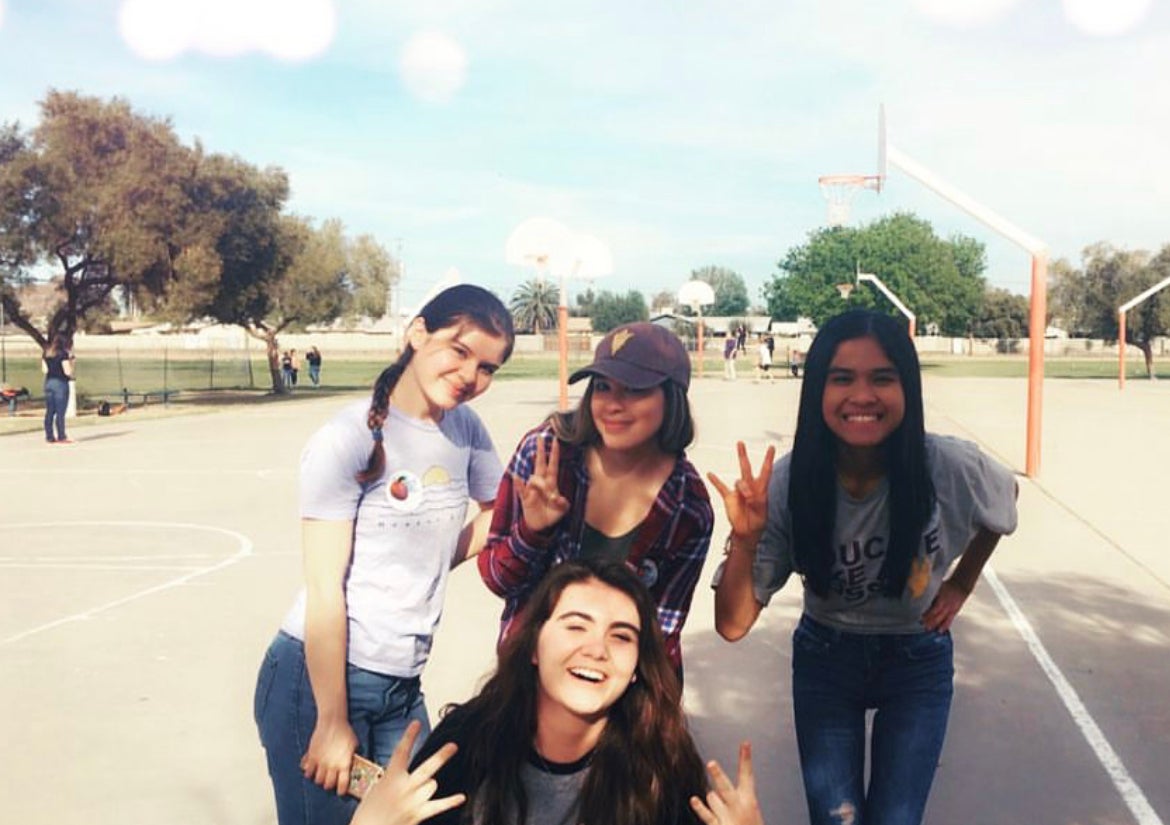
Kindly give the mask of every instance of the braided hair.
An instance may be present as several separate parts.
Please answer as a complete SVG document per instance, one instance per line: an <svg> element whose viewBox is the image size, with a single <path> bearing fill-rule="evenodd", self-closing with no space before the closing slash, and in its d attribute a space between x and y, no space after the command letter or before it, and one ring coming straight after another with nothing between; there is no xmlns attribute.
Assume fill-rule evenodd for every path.
<svg viewBox="0 0 1170 825"><path fill-rule="evenodd" d="M514 330L511 316L504 304L492 293L484 288L468 284L460 284L443 290L426 303L416 316L422 320L428 333L465 323L469 323L487 333L504 338L506 342L504 361L510 357L514 343ZM357 480L363 484L371 483L379 479L385 468L385 452L383 446L383 428L388 415L390 395L412 359L415 349L407 342L397 360L381 372L374 385L371 402L367 415L367 425L371 433L373 444L366 468L357 474Z"/></svg>

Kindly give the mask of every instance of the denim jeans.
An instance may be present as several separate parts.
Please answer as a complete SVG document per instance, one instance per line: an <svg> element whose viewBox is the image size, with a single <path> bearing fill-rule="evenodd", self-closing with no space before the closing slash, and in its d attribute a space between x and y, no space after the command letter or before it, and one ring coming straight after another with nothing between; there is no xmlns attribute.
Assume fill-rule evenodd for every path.
<svg viewBox="0 0 1170 825"><path fill-rule="evenodd" d="M301 774L300 761L308 746L316 721L316 708L306 667L303 642L280 632L268 649L258 675L254 704L254 715L267 756L268 769L274 788L279 825L344 825L350 821L358 800L325 790ZM410 721L417 718L424 726L415 746L420 745L431 729L418 678L397 678L347 665L347 681L349 721L358 739L358 753L384 766Z"/></svg>
<svg viewBox="0 0 1170 825"><path fill-rule="evenodd" d="M70 392L70 385L68 381L60 378L46 378L44 382L45 408L44 424L45 436L48 441L62 441L66 440L65 427L65 418Z"/></svg>
<svg viewBox="0 0 1170 825"><path fill-rule="evenodd" d="M953 692L953 646L950 634L929 632L901 635L869 635L838 631L803 615L793 635L793 692L795 725L811 825L920 825L943 744ZM866 711L874 708L868 789L865 783Z"/></svg>

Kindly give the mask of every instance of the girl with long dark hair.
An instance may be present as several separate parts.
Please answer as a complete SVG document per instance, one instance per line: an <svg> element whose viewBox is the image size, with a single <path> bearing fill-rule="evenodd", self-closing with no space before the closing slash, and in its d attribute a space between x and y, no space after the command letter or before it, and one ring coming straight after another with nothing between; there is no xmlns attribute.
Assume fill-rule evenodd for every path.
<svg viewBox="0 0 1170 825"><path fill-rule="evenodd" d="M44 377L43 387L45 398L44 430L47 443L68 444L73 443L66 435L65 420L71 389L70 385L73 378L73 359L68 349L66 339L60 335L54 335L43 354L41 366Z"/></svg>
<svg viewBox="0 0 1170 825"><path fill-rule="evenodd" d="M510 314L496 296L477 286L459 285L443 291L428 302L407 328L402 356L379 375L370 400L348 405L310 439L302 455L300 501L305 584L263 661L255 693L255 716L266 751L281 825L329 825L348 822L357 803L346 795L354 753L384 763L413 719L426 726L428 717L419 681L439 619L449 569L481 548L502 468L484 424L464 403L487 390L495 372L510 356L514 338ZM482 512L465 527L468 501L475 501Z"/></svg>
<svg viewBox="0 0 1170 825"><path fill-rule="evenodd" d="M687 729L680 703L681 687L663 644L653 600L625 564L567 562L553 569L538 586L518 626L501 647L496 672L472 700L449 709L406 772L406 744L360 808L353 825L383 825L427 821L440 825L575 825L579 823L619 823L623 825L668 825L703 822L730 825L762 825L751 779L750 752L743 746L738 789L712 765L715 789L705 805L704 767Z"/></svg>
<svg viewBox="0 0 1170 825"><path fill-rule="evenodd" d="M658 604L658 618L670 657L681 674L681 633L709 546L714 517L706 487L684 452L695 436L687 394L690 377L690 360L679 338L667 329L645 322L622 325L608 333L599 344L592 363L571 375L570 382L590 379L583 398L574 410L555 414L523 437L501 482L488 541L477 563L487 587L505 599L500 638L502 642L540 580L553 566L567 560L589 558L626 562L633 568Z"/></svg>
<svg viewBox="0 0 1170 825"><path fill-rule="evenodd" d="M807 355L793 450L773 465L769 449L760 475L754 475L743 444L739 443L740 478L732 488L709 476L723 497L731 527L727 557L716 576L716 628L732 642L746 635L771 597L796 571L804 585L804 612L792 638L794 720L812 825L917 825L921 821L943 743L953 691L953 651L950 629L1001 536L1016 529L1016 483L1011 473L967 441L925 433L920 369L914 344L896 320L860 309L834 317L821 328ZM866 781L866 711L874 709L868 785Z"/></svg>

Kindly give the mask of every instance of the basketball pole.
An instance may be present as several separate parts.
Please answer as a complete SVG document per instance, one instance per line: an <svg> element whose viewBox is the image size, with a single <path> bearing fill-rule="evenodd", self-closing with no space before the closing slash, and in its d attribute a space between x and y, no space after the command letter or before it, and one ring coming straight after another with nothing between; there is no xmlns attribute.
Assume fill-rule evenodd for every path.
<svg viewBox="0 0 1170 825"><path fill-rule="evenodd" d="M1040 473L1042 414L1047 278L1049 251L1045 243L1027 233L940 178L886 142L884 148L885 160L953 204L984 223L997 232L1025 249L1031 256L1031 289L1029 323L1029 364L1028 377L1025 474L1030 478L1036 478Z"/></svg>
<svg viewBox="0 0 1170 825"><path fill-rule="evenodd" d="M1118 309L1119 329L1118 333L1119 355L1119 389L1125 389L1125 351L1127 339L1126 334L1126 320L1128 311L1170 285L1170 276L1149 288L1122 305Z"/></svg>

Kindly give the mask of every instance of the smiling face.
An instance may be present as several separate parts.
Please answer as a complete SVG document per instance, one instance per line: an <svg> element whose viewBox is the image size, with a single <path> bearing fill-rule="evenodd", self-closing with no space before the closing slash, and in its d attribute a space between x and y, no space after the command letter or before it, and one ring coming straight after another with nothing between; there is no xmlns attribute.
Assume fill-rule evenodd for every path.
<svg viewBox="0 0 1170 825"><path fill-rule="evenodd" d="M563 728L566 721L600 729L604 726L608 710L624 693L634 677L638 661L640 622L637 606L629 595L596 579L588 579L565 587L538 635L533 661L537 669L537 712L538 726Z"/></svg>
<svg viewBox="0 0 1170 825"><path fill-rule="evenodd" d="M905 413L905 396L898 371L874 337L867 336L843 341L838 347L830 363L822 401L822 411L826 424L838 440L839 446L846 450L869 451L883 443L902 423Z"/></svg>
<svg viewBox="0 0 1170 825"><path fill-rule="evenodd" d="M428 332L422 319L415 319L408 331L408 340L415 352L392 395L395 405L409 414L439 419L444 412L480 395L490 386L493 376L505 360L508 342L501 336L487 332L470 323L458 324Z"/></svg>
<svg viewBox="0 0 1170 825"><path fill-rule="evenodd" d="M605 377L597 376L592 379L592 389L590 403L590 413L605 448L613 450L638 450L649 446L656 447L658 434L663 424L665 413L665 395L662 385L640 390L632 389Z"/></svg>

